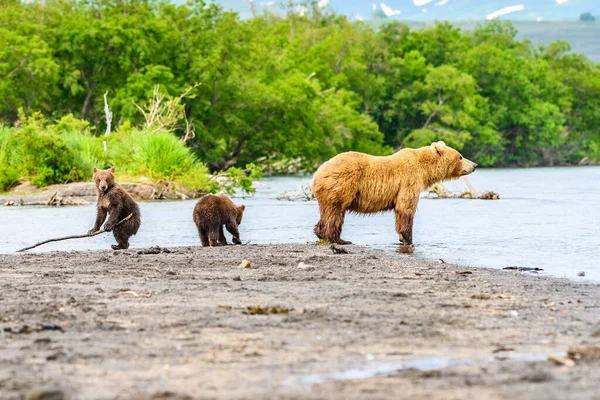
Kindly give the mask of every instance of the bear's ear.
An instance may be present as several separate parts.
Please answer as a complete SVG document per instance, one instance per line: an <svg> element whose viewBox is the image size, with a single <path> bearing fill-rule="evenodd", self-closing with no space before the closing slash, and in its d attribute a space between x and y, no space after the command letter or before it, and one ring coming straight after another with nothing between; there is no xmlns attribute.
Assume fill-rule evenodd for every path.
<svg viewBox="0 0 600 400"><path fill-rule="evenodd" d="M238 208L239 211L243 213L245 210L245 205L240 205Z"/></svg>
<svg viewBox="0 0 600 400"><path fill-rule="evenodd" d="M431 144L432 151L436 152L437 154L441 156L442 152L442 150L445 146L445 144L443 141L439 141Z"/></svg>
<svg viewBox="0 0 600 400"><path fill-rule="evenodd" d="M114 173L115 172L115 168L113 167L112 166L109 170L110 173Z"/></svg>
<svg viewBox="0 0 600 400"><path fill-rule="evenodd" d="M95 167L93 169L94 174L95 173L99 170Z"/></svg>

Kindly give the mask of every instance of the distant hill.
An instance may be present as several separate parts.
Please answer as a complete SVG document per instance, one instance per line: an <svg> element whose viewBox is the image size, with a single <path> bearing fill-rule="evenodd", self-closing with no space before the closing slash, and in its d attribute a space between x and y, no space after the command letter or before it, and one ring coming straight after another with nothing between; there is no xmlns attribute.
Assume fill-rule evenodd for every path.
<svg viewBox="0 0 600 400"><path fill-rule="evenodd" d="M522 39L526 39L538 44L546 44L558 40L564 40L570 43L573 51L578 53L582 53L596 63L600 63L600 23L587 23L575 21L545 21L541 22L529 21L511 21L518 31L517 38ZM451 21L452 24L464 30L472 30L479 24L485 22L469 21ZM418 29L433 25L433 22L422 22L414 21L412 22L404 22L412 28ZM386 21L374 21L373 24L383 23Z"/></svg>
<svg viewBox="0 0 600 400"><path fill-rule="evenodd" d="M417 21L442 20L483 20L487 17L507 18L513 20L578 20L582 13L589 12L595 15L600 15L600 0L594 0L386 0L382 1L364 0L320 0L319 3L336 11L347 15L353 18L371 18L375 12L379 14L387 14L389 18ZM250 0L215 0L226 8L235 10L244 17L251 16ZM282 2L279 0L253 0L255 10L276 10Z"/></svg>
<svg viewBox="0 0 600 400"><path fill-rule="evenodd" d="M361 0L320 0L336 12L342 12L354 18L362 16L371 24L376 26L391 20L398 20L407 24L416 29L432 25L435 20L447 20L462 29L471 30L481 23L485 22L485 16L508 5L522 5L526 8L497 18L511 20L518 30L519 39L528 39L535 43L545 44L559 39L568 41L575 52L584 54L594 61L600 64L600 22L586 23L579 21L580 13L589 12L600 17L600 0L518 0L512 1L498 0L389 0L383 3L395 10L401 10L401 15L383 19L372 18L374 2ZM248 18L252 16L250 2L246 0L218 0L217 2L226 8L239 12L242 18ZM260 14L265 10L275 11L281 0L254 0L254 11ZM377 9L381 15L381 2L377 2ZM541 22L535 19L541 17Z"/></svg>

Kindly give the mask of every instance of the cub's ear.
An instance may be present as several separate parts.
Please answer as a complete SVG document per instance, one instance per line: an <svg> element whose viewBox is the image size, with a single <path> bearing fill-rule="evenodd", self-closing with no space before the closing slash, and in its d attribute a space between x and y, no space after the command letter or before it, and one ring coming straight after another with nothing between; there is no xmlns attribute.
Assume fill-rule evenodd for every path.
<svg viewBox="0 0 600 400"><path fill-rule="evenodd" d="M95 167L93 169L94 174L95 173L99 170Z"/></svg>
<svg viewBox="0 0 600 400"><path fill-rule="evenodd" d="M110 173L114 173L115 172L115 168L113 167L112 166L109 170Z"/></svg>
<svg viewBox="0 0 600 400"><path fill-rule="evenodd" d="M245 205L240 205L238 208L239 211L243 213L245 210Z"/></svg>
<svg viewBox="0 0 600 400"><path fill-rule="evenodd" d="M436 152L439 155L443 154L442 153L443 148L447 146L445 144L443 141L439 141L431 144L432 151Z"/></svg>

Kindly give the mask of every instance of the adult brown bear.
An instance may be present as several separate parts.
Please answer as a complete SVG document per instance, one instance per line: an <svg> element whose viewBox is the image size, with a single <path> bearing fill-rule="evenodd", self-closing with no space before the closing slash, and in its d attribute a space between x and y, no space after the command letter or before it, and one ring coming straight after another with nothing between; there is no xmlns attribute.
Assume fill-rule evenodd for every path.
<svg viewBox="0 0 600 400"><path fill-rule="evenodd" d="M396 229L402 242L406 245L412 245L412 234L413 220L421 192L431 185L440 181L452 179L469 174L475 170L477 164L462 157L459 152L440 141L427 146L416 149L405 148L389 156L381 157L355 152L346 152L338 155L321 165L313 177L312 190L319 204L320 219L313 230L318 238L337 244L351 244L340 238L346 211L365 214L394 210L396 218Z"/></svg>

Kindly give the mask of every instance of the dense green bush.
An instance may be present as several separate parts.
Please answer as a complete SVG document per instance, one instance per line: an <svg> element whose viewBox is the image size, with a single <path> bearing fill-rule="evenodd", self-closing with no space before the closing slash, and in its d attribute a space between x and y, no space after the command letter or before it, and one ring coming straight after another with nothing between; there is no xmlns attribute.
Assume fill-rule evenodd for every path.
<svg viewBox="0 0 600 400"><path fill-rule="evenodd" d="M33 117L23 119L18 128L0 128L0 191L6 190L15 185L22 179L30 180L34 185L41 187L51 184L90 180L93 174L93 167L104 168L115 166L117 171L117 178L135 181L142 177L149 178L152 183L162 180L173 182L176 190L210 193L221 191L233 192L237 189L247 192L253 192L252 181L261 177L260 169L250 163L245 169L231 168L226 172L219 175L224 179L217 179L204 164L198 161L185 144L172 133L162 131L152 132L133 129L113 132L110 136L94 136L85 122L70 117L64 118L53 125L47 125L44 119L37 114Z"/></svg>
<svg viewBox="0 0 600 400"><path fill-rule="evenodd" d="M82 180L90 175L86 171L87 167L75 149L69 146L57 132L44 126L43 121L34 117L23 121L22 126L17 129L4 129L0 135L0 190L4 190L16 184L21 177L28 179L36 186L45 186L51 184Z"/></svg>

